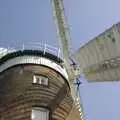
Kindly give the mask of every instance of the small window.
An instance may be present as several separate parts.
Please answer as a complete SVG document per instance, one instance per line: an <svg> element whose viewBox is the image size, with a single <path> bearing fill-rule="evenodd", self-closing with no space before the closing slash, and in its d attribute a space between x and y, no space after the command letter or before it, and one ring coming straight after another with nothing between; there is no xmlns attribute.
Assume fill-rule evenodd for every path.
<svg viewBox="0 0 120 120"><path fill-rule="evenodd" d="M34 75L33 78L33 83L44 85L48 85L48 78L44 76L40 75Z"/></svg>
<svg viewBox="0 0 120 120"><path fill-rule="evenodd" d="M32 120L49 120L49 110L48 110L44 108L42 108L36 107L32 109L32 116L31 114Z"/></svg>

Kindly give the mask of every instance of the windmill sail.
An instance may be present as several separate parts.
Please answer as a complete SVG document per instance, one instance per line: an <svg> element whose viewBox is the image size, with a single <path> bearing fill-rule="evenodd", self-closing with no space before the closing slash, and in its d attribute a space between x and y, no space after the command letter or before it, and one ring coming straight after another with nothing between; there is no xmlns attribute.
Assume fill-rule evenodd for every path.
<svg viewBox="0 0 120 120"><path fill-rule="evenodd" d="M63 0L51 0L51 2L53 13L54 18L56 25L57 33L59 44L59 46L62 52L64 61L64 64L67 70L69 78L69 82L71 90L71 95L72 93L73 100L76 100L76 93L74 87L72 83L72 79L73 80L75 76L74 73L75 69L71 67L70 61L69 58L71 54L71 40L69 28L67 24L66 23L65 17L65 13L64 9ZM74 118L71 117L69 117L68 120L71 120L71 118L73 119L76 120L81 120L81 118L79 112L76 108L77 107L73 106L73 109L71 114L69 114L76 117L72 117ZM72 61L71 61L74 66L75 66ZM77 114L76 112L77 110Z"/></svg>
<svg viewBox="0 0 120 120"><path fill-rule="evenodd" d="M119 75L120 67L120 46L119 48L120 42L120 23L113 25L112 27L106 30L106 31L95 38L93 39L82 47L77 50L78 51L74 53L74 57L76 58L77 62L80 66L80 68L88 82L94 82L92 81L98 82L107 81L111 81L120 80L120 73Z"/></svg>
<svg viewBox="0 0 120 120"><path fill-rule="evenodd" d="M64 9L63 0L51 0L51 4L52 6L54 19L56 26L57 33L57 37L59 44L59 46L62 52L63 56L63 58L66 59L64 60L68 62L69 57L71 53L71 45L72 47L71 43L71 40L69 28L66 22L65 17L65 13Z"/></svg>

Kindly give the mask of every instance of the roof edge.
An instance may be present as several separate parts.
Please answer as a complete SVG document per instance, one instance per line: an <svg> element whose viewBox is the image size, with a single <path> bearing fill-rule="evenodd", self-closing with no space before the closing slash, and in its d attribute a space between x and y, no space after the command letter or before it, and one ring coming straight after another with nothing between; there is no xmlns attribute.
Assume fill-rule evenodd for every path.
<svg viewBox="0 0 120 120"><path fill-rule="evenodd" d="M47 58L55 62L60 64L63 63L63 60L60 58L50 53L46 52L44 54L44 51L36 50L20 50L10 53L7 54L1 58L0 59L0 65L7 61L8 60L12 59L13 58L21 56L29 55L32 56L30 55L34 56L37 56Z"/></svg>

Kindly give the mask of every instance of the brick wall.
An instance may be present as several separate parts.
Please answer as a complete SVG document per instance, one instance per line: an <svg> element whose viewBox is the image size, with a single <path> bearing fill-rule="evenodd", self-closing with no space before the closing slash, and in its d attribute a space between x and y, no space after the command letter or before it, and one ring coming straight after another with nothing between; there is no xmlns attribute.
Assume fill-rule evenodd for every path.
<svg viewBox="0 0 120 120"><path fill-rule="evenodd" d="M65 79L59 74L51 69L43 66L31 65L22 65L20 66L16 66L5 71L0 75L0 120L31 120L31 115L32 107L34 107L34 106L47 108L51 111L50 112L51 119L56 120L65 120L71 111L73 102L71 97L70 92L69 86ZM33 75L35 74L40 74L44 75L49 78L49 84L48 86L44 86L32 83L33 81Z"/></svg>

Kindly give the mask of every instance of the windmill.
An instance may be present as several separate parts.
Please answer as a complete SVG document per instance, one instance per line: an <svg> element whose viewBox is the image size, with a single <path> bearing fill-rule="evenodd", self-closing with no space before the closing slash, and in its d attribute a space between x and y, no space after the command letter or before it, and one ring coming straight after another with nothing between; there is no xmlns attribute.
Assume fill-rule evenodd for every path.
<svg viewBox="0 0 120 120"><path fill-rule="evenodd" d="M79 94L79 89L81 82L79 81L79 77L77 77L79 74L80 73L77 65L75 61L74 62L74 58L71 57L72 53L72 47L70 33L68 25L66 22L64 7L63 0L53 0L49 1L51 2L53 14L54 19L56 26L58 40L60 49L61 49L63 58L64 60L64 65L66 68L68 73L69 79L69 83L71 88L71 92L74 102L75 100L76 105L76 109L78 109L79 113L77 120L78 119L83 120L83 115L81 111L80 102L78 92ZM77 86L77 92L75 92L74 84L76 86ZM76 78L76 82L74 83L73 82Z"/></svg>
<svg viewBox="0 0 120 120"><path fill-rule="evenodd" d="M78 95L80 85L79 78L76 77L78 74L77 64L71 56L72 51L71 44L71 40L68 26L65 21L64 12L63 0L51 0L52 10L53 8L53 13L56 25L59 44L62 52L63 60L59 58L59 48L58 50L46 44L42 47L38 42L36 46L36 43L32 44L31 48L29 43L27 46L23 44L22 49L18 50L1 49L0 52L0 91L0 119L6 119L10 120L11 118L18 120L18 119L35 120L38 116L42 120L51 120L49 119L58 120L83 120L83 116L80 103L79 94ZM75 86L77 86L77 90L75 92ZM75 79L75 77L77 82L73 83ZM34 45L36 47L34 50ZM55 53L53 53L53 48Z"/></svg>
<svg viewBox="0 0 120 120"><path fill-rule="evenodd" d="M72 60L74 59L70 57L71 55L72 48L71 47L71 40L69 30L65 20L63 2L63 0L51 0L55 21L57 27L58 39L60 44L61 52L62 50L65 65L68 72L71 89L73 98L76 102L79 101L77 97L78 95L75 94L75 90L72 86L72 82L80 72L81 71L84 75L88 82L96 82L111 81L120 80L120 72L119 74L120 68L120 51L119 47L120 39L120 23L114 25L103 33L91 40L92 42L87 43L84 47L82 47L73 55L76 59L78 64L75 64L77 63ZM77 92L79 89L80 83L78 80L77 82L73 84L77 85ZM78 69L77 69L76 65L80 65L82 66ZM84 119L83 116L84 115L80 113L81 119ZM70 59L72 63L71 65L70 63ZM80 111L82 110L80 109L79 109Z"/></svg>

